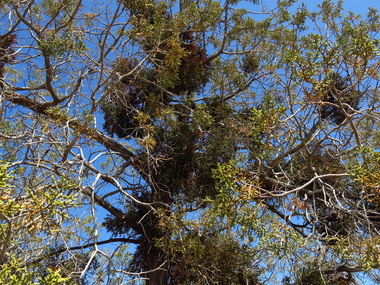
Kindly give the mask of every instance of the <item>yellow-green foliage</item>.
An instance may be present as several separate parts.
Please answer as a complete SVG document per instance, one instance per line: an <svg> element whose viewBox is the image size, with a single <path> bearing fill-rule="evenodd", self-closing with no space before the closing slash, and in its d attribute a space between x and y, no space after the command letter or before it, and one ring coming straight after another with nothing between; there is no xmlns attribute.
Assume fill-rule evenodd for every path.
<svg viewBox="0 0 380 285"><path fill-rule="evenodd" d="M18 244L20 239L30 235L37 235L43 232L51 233L59 229L60 227L56 220L57 216L65 217L65 210L73 204L74 199L61 193L76 186L68 180L64 179L56 182L53 178L51 185L44 187L38 187L34 189L26 189L22 196L8 183L12 176L8 169L8 164L0 164L0 239L2 242L0 245L0 284L20 285L31 284L44 284L49 285L68 284L70 278L62 277L59 270L52 270L47 268L49 273L45 276L36 279L35 274L32 269L25 266L25 261L20 256L16 256L12 251L12 246Z"/></svg>
<svg viewBox="0 0 380 285"><path fill-rule="evenodd" d="M351 169L351 173L353 177L356 181L360 183L365 193L368 197L368 200L373 203L376 207L380 207L380 188L379 190L380 182L380 174L379 170L380 166L380 154L374 150L368 147L361 147L358 152L358 156L357 160L352 163Z"/></svg>

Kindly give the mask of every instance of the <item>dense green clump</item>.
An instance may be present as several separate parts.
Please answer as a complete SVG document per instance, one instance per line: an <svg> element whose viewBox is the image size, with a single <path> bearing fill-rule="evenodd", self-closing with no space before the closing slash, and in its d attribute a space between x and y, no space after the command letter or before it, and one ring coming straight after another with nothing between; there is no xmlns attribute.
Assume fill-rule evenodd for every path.
<svg viewBox="0 0 380 285"><path fill-rule="evenodd" d="M323 104L320 110L321 114L321 118L328 120L335 124L339 125L345 120L348 115L352 114L353 110L357 109L360 103L360 98L362 97L362 93L355 89L350 82L350 76L343 77L337 73L332 73L328 78L328 87L322 98Z"/></svg>

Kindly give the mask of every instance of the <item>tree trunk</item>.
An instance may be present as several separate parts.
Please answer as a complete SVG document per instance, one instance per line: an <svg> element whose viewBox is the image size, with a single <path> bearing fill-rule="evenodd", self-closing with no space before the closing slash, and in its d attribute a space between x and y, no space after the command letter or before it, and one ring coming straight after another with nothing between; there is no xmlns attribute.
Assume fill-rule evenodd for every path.
<svg viewBox="0 0 380 285"><path fill-rule="evenodd" d="M167 285L168 283L168 270L167 261L162 257L162 253L157 249L152 248L151 250L146 253L146 264L148 273L147 276L148 279L146 283L148 285Z"/></svg>

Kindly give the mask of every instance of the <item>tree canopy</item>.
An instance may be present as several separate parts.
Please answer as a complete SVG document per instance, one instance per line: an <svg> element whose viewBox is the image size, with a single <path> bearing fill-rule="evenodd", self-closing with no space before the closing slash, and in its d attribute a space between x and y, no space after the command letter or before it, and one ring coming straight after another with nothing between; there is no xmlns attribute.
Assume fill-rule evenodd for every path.
<svg viewBox="0 0 380 285"><path fill-rule="evenodd" d="M283 284L288 285L337 284L379 284L380 252L380 74L380 13L371 7L365 16L344 11L342 1L322 1L312 10L294 0L281 0L270 10L264 1L212 0L114 0L88 2L83 0L0 0L0 240L0 284L226 284Z"/></svg>

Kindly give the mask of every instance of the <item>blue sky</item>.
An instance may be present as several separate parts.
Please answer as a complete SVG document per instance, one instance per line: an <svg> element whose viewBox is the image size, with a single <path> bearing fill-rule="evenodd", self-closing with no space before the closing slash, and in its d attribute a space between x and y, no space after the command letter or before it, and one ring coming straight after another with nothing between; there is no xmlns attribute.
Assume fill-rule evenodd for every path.
<svg viewBox="0 0 380 285"><path fill-rule="evenodd" d="M368 11L368 7L371 7L379 10L380 8L380 1L378 0L351 0L347 1L344 1L344 5L345 9L353 12L356 14L364 14ZM313 2L311 1L305 1L306 3L309 2Z"/></svg>
<svg viewBox="0 0 380 285"><path fill-rule="evenodd" d="M380 10L380 0L345 0L347 1L343 1L345 10L348 10L353 12L356 14L365 14L367 10L368 12L368 7L371 7ZM317 4L322 2L322 0L318 0L318 1L314 0L311 0L307 1L298 1L298 3L302 3L302 2L308 5L309 6L314 6ZM264 4L266 3L274 5L277 3L277 0L262 0L263 5Z"/></svg>
<svg viewBox="0 0 380 285"><path fill-rule="evenodd" d="M380 0L345 0L347 1L343 1L345 10L351 11L355 13L356 14L364 14L368 11L368 7L371 7L380 10ZM298 1L299 4L303 3L307 4L308 7L314 7L318 4L322 2L324 0L311 0L307 1ZM277 0L261 0L261 2L263 6L274 7L276 6Z"/></svg>

